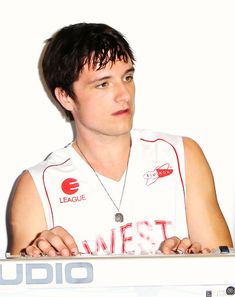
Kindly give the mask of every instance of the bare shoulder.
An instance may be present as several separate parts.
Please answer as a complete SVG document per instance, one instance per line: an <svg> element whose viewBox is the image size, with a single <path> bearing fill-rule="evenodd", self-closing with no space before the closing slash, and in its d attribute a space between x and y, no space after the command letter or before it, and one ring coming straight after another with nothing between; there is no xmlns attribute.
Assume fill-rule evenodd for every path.
<svg viewBox="0 0 235 297"><path fill-rule="evenodd" d="M186 157L189 158L200 157L205 158L205 156L200 146L194 139L187 137L184 136L183 139L184 148Z"/></svg>
<svg viewBox="0 0 235 297"><path fill-rule="evenodd" d="M22 205L33 204L41 201L40 200L35 184L31 175L28 171L24 171L19 177L16 183L15 189L12 195L12 203L14 204L21 203L22 201Z"/></svg>
<svg viewBox="0 0 235 297"><path fill-rule="evenodd" d="M28 173L30 172L26 170L19 176L16 186L16 190L24 190L25 187L26 189L30 187L34 188L34 184L33 179L30 173Z"/></svg>
<svg viewBox="0 0 235 297"><path fill-rule="evenodd" d="M211 169L204 153L202 149L198 143L194 140L191 138L187 137L183 137L184 150L185 154L185 160L186 176L190 177L192 173L195 178L195 174L196 175L203 177L205 175L208 177L212 175Z"/></svg>
<svg viewBox="0 0 235 297"><path fill-rule="evenodd" d="M193 139L189 137L183 136L183 140L184 146L186 149L194 148L195 147L199 147L198 143Z"/></svg>
<svg viewBox="0 0 235 297"><path fill-rule="evenodd" d="M196 188L197 191L204 190L204 187L210 189L214 191L214 181L212 172L208 162L205 156L203 151L198 143L194 140L188 137L183 137L183 141L185 154L185 161L186 183L186 187L188 188L188 194L192 191L189 190Z"/></svg>

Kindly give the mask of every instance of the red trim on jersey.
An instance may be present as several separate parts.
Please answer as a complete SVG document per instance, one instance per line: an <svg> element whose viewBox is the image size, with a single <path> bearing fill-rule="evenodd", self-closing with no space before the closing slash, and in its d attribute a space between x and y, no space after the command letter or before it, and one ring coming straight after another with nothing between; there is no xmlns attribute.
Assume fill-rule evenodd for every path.
<svg viewBox="0 0 235 297"><path fill-rule="evenodd" d="M57 164L50 165L45 168L42 174L42 176L43 184L46 195L49 205L51 213L53 228L54 226L54 216L50 200L47 189L45 182L45 174L46 170L52 167L60 166L65 164L66 162L70 160L70 158L61 163Z"/></svg>
<svg viewBox="0 0 235 297"><path fill-rule="evenodd" d="M183 191L184 197L185 199L185 189L183 180L181 172L179 159L177 151L175 147L169 142L161 138L158 138L154 140L148 140L141 138L139 139L146 142L148 142L153 143L158 141L162 141L170 145L173 149L176 156L176 158L178 166L178 170L180 178Z"/></svg>

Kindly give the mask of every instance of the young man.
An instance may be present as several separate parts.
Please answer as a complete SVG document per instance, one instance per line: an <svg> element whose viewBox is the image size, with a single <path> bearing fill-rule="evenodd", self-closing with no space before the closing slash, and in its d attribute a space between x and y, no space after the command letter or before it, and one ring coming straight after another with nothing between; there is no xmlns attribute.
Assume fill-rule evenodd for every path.
<svg viewBox="0 0 235 297"><path fill-rule="evenodd" d="M48 40L42 61L42 68L45 81L50 92L66 111L70 113L75 122L76 136L74 142L50 155L46 160L24 172L20 178L13 197L10 212L11 241L10 251L13 255L25 250L28 255L35 256L45 254L50 256L61 255L76 255L80 252L86 253L125 254L154 254L159 249L164 253L185 252L189 253L206 252L221 245L232 246L231 236L217 201L212 173L201 149L192 139L144 130L132 130L135 88L134 83L134 57L129 45L121 34L105 24L91 24L81 23L63 28Z"/></svg>

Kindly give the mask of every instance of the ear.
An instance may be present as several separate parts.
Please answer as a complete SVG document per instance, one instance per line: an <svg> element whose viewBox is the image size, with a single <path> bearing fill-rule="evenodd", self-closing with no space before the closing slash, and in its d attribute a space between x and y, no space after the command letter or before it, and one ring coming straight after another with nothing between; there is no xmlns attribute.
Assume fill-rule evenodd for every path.
<svg viewBox="0 0 235 297"><path fill-rule="evenodd" d="M56 97L59 102L66 110L71 111L73 110L74 105L74 101L62 88L58 87L56 87L54 92Z"/></svg>

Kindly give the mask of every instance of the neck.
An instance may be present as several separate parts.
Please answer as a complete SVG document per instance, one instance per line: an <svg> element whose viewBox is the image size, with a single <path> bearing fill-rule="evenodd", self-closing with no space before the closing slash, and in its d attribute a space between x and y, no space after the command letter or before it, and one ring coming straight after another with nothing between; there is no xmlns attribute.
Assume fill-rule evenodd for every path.
<svg viewBox="0 0 235 297"><path fill-rule="evenodd" d="M120 180L124 173L127 168L129 158L131 143L131 138L130 133L126 133L126 134L114 137L109 137L93 138L91 142L88 138L78 137L74 143L74 147L78 154L97 172L105 176L115 180Z"/></svg>

